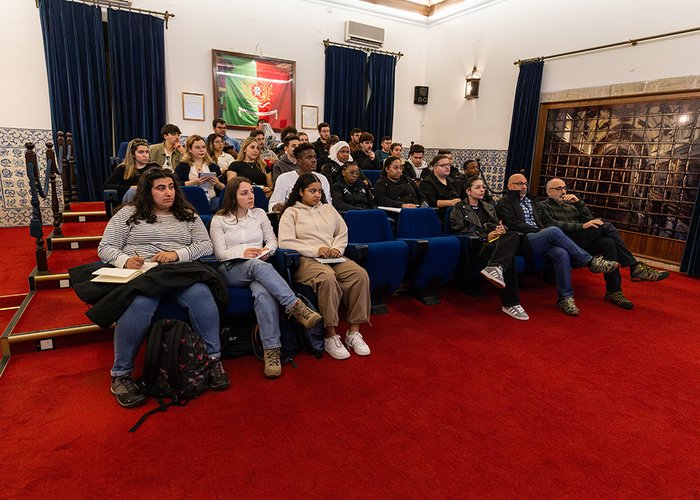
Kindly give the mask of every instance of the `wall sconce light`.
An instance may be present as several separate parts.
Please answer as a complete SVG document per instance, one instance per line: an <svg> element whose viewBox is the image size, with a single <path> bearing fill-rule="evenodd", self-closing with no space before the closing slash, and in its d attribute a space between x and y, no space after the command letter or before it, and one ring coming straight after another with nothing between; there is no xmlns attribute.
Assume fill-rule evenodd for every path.
<svg viewBox="0 0 700 500"><path fill-rule="evenodd" d="M472 72L466 76L465 95L465 99L471 100L479 97L479 90L481 75L477 70L477 66L474 66Z"/></svg>

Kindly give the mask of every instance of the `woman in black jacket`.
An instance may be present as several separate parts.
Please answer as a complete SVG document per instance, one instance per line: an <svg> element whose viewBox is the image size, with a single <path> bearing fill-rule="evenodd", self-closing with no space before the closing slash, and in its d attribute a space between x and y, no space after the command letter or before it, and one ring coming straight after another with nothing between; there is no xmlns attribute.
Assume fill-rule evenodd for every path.
<svg viewBox="0 0 700 500"><path fill-rule="evenodd" d="M421 205L425 200L425 198L415 182L411 179L403 175L403 167L401 158L390 156L384 162L380 179L378 179L375 185L374 192L375 200L378 206L398 208L415 208Z"/></svg>
<svg viewBox="0 0 700 500"><path fill-rule="evenodd" d="M520 248L522 239L519 233L508 230L498 218L494 206L483 200L485 191L483 180L477 177L472 177L466 180L466 198L455 205L450 215L450 225L453 232L479 238L476 251L479 259L486 262L486 267L480 272L486 279L500 289L500 295L502 303L502 311L517 320L529 320L528 316L520 304L515 258Z"/></svg>
<svg viewBox="0 0 700 500"><path fill-rule="evenodd" d="M341 168L341 173L336 179L331 189L333 202L333 206L339 211L370 209L375 207L374 197L369 187L360 179L361 171L358 165L353 162L347 162Z"/></svg>
<svg viewBox="0 0 700 500"><path fill-rule="evenodd" d="M127 148L124 161L118 165L104 184L104 189L116 189L120 203L129 188L138 186L139 176L145 169L149 162L149 147L148 142L144 139L136 138L129 142Z"/></svg>
<svg viewBox="0 0 700 500"><path fill-rule="evenodd" d="M458 180L453 179L450 175L451 169L451 163L448 157L444 155L436 155L431 161L432 172L425 177L420 184L420 188L429 206L437 208L439 217L442 218L446 207L453 206L461 201L463 190L463 184Z"/></svg>

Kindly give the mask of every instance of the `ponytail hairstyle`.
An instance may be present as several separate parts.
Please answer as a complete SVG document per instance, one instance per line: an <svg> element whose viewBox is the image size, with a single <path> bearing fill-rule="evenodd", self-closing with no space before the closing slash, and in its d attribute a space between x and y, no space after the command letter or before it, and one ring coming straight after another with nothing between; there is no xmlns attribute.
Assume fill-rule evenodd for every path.
<svg viewBox="0 0 700 500"><path fill-rule="evenodd" d="M321 183L320 179L315 175L311 173L307 173L302 175L298 178L291 191L285 204L283 211L301 201L301 191L305 190L310 185L314 183ZM321 203L326 205L327 201L325 195L322 190L321 199Z"/></svg>
<svg viewBox="0 0 700 500"><path fill-rule="evenodd" d="M127 146L126 154L124 159L124 163L125 167L123 178L126 180L131 178L137 175L137 171L135 157L135 153L138 147L144 146L148 148L149 144L145 139L135 138L130 141Z"/></svg>
<svg viewBox="0 0 700 500"><path fill-rule="evenodd" d="M402 158L397 157L393 156L388 156L383 162L383 164L381 172L381 176L386 177L388 177L387 172L388 168L390 167L393 162L397 162L402 163Z"/></svg>

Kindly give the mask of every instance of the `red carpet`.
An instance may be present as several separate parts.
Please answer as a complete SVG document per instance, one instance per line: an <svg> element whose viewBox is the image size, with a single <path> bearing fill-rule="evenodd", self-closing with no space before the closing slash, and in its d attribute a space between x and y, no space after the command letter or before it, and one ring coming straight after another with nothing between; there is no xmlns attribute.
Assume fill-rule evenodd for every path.
<svg viewBox="0 0 700 500"><path fill-rule="evenodd" d="M14 356L1 380L0 401L6 484L0 496L30 498L59 496L66 498L125 497L198 498L202 497L469 498L545 497L596 498L691 498L700 495L700 361L699 281L676 274L662 283L625 284L626 293L635 304L634 311L624 311L602 301L603 279L578 270L574 278L581 317L570 318L553 309L554 289L534 278L526 279L522 302L532 320L517 323L500 312L494 289L479 300L450 289L443 290L443 304L428 308L405 296L392 299L390 314L373 318L365 333L373 355L344 361L298 356L298 369L286 366L280 380L264 380L261 363L252 358L224 362L233 380L231 389L220 393L209 392L190 404L152 417L134 436L126 431L144 411L119 409L108 390L108 371L112 361L112 342Z"/></svg>
<svg viewBox="0 0 700 500"><path fill-rule="evenodd" d="M75 212L98 211L105 211L105 206L104 202L74 202L70 203L71 211Z"/></svg>
<svg viewBox="0 0 700 500"><path fill-rule="evenodd" d="M54 289L40 290L35 293L16 326L13 328L12 334L66 327L92 324L85 314L88 308L86 304L80 300L71 288L64 289Z"/></svg>

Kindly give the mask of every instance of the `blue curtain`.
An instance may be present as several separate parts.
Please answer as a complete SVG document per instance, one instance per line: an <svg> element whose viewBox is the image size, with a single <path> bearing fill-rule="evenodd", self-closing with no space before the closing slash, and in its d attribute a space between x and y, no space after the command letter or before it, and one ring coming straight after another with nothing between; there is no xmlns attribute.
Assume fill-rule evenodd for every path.
<svg viewBox="0 0 700 500"><path fill-rule="evenodd" d="M700 276L700 189L698 189L695 202L689 231L685 246L680 268L680 271L692 276Z"/></svg>
<svg viewBox="0 0 700 500"><path fill-rule="evenodd" d="M166 121L164 39L164 20L153 16L123 11L108 9L109 47L111 78L111 92L116 144L138 137L147 139L151 143L162 142L160 130Z"/></svg>
<svg viewBox="0 0 700 500"><path fill-rule="evenodd" d="M40 16L48 77L52 127L54 133L59 130L72 132L74 139L74 152L78 174L78 191L80 200L101 199L103 183L110 171L109 159L111 152L111 128L107 89L106 61L100 8L61 0L40 0Z"/></svg>
<svg viewBox="0 0 700 500"><path fill-rule="evenodd" d="M378 146L379 142L383 136L391 136L393 128L395 73L396 60L395 56L373 53L369 56L368 69L368 86L369 98L366 111L366 118L364 124L364 129L374 134L375 138L375 146Z"/></svg>
<svg viewBox="0 0 700 500"><path fill-rule="evenodd" d="M533 158L536 134L537 118L539 110L539 98L544 64L543 60L530 63L521 64L516 88L513 111L507 159L506 177L525 169L525 176L529 178Z"/></svg>
<svg viewBox="0 0 700 500"><path fill-rule="evenodd" d="M326 47L325 65L324 121L330 124L332 133L338 135L341 140L349 140L349 130L355 127L362 128L364 123L366 76L366 55L363 51L337 46Z"/></svg>

